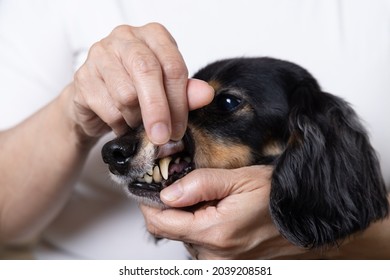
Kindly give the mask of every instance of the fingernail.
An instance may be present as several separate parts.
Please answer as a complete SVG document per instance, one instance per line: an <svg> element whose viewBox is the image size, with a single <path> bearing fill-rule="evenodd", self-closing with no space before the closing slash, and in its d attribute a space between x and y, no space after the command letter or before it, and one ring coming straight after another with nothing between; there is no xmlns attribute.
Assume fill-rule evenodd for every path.
<svg viewBox="0 0 390 280"><path fill-rule="evenodd" d="M168 126L164 123L160 122L158 122L151 127L151 141L155 144L159 145L160 144L164 144L169 141L170 137L170 134Z"/></svg>
<svg viewBox="0 0 390 280"><path fill-rule="evenodd" d="M166 188L161 191L160 195L163 200L172 202L180 198L183 194L182 188L176 181L176 183Z"/></svg>

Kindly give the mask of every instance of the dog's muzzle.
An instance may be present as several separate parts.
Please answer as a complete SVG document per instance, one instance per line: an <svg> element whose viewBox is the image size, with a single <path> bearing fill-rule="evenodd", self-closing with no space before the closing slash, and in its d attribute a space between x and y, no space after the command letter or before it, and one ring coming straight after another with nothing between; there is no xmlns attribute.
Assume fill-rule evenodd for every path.
<svg viewBox="0 0 390 280"><path fill-rule="evenodd" d="M190 138L187 134L182 141L172 141L160 146L155 146L144 138L140 139L133 133L129 133L115 139L105 144L102 149L102 157L104 162L109 165L109 169L113 176L114 180L126 186L131 196L135 197L144 202L149 200L150 204L160 206L162 203L159 198L159 194L161 190L187 174L194 169L192 146L190 143Z"/></svg>

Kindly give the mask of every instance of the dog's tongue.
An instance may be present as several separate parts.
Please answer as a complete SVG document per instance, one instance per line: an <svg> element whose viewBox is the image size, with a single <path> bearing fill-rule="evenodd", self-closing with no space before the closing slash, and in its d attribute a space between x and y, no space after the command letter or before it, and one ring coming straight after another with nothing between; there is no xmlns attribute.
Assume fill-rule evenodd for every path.
<svg viewBox="0 0 390 280"><path fill-rule="evenodd" d="M187 167L191 166L191 160L188 158L183 159L181 158L177 158L176 160L169 165L168 173L170 176L175 173L180 173L184 171Z"/></svg>
<svg viewBox="0 0 390 280"><path fill-rule="evenodd" d="M180 152L184 150L184 144L182 140L178 140L180 141L170 141L165 144L158 147L157 149L157 153L156 157L159 158L163 158Z"/></svg>

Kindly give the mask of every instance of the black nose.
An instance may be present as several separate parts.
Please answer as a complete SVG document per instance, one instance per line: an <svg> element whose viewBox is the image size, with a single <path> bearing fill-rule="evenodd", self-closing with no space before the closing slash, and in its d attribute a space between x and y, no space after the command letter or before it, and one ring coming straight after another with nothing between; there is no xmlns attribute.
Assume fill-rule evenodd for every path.
<svg viewBox="0 0 390 280"><path fill-rule="evenodd" d="M105 163L109 164L109 168L111 172L117 175L123 175L127 174L129 167L129 163L132 157L135 153L138 145L134 141L134 139L129 139L129 137L123 136L125 137L120 137L109 142L104 145L102 149L102 158Z"/></svg>

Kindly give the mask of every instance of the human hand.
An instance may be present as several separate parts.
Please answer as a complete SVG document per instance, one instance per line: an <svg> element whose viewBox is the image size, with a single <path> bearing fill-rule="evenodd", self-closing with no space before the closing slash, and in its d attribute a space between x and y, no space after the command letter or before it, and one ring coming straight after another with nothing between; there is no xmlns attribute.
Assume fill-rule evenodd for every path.
<svg viewBox="0 0 390 280"><path fill-rule="evenodd" d="M271 181L272 168L267 166L251 166L232 170L216 169L199 169L192 172L161 192L161 200L170 207L183 207L193 205L199 202L218 200L217 205L209 206L190 212L179 209L171 208L163 210L141 205L139 205L145 217L148 231L154 236L183 241L187 244L187 248L192 256L197 259L265 259L297 257L307 258L308 251L299 247L294 246L281 236L271 220L269 209L269 197Z"/></svg>
<svg viewBox="0 0 390 280"><path fill-rule="evenodd" d="M75 74L74 81L68 88L71 93L71 118L84 134L91 137L98 137L111 129L118 135L122 134L127 130L127 126L136 127L143 121L147 134L154 144L163 144L170 139L175 140L180 140L186 131L188 110L199 108L209 103L213 97L213 90L207 83L197 80L188 80L188 72L184 61L173 38L163 26L155 22L141 27L121 26L115 28L109 36L94 44L90 50L86 61Z"/></svg>

